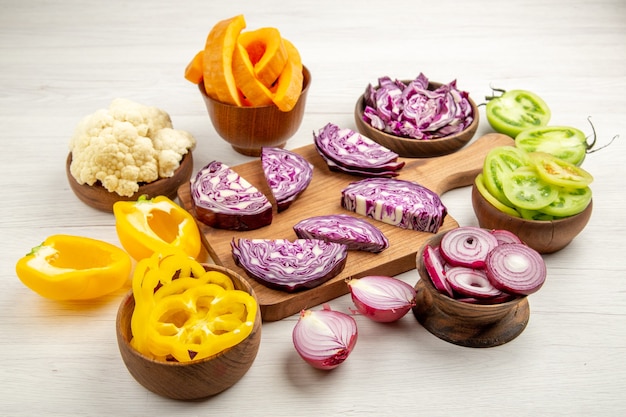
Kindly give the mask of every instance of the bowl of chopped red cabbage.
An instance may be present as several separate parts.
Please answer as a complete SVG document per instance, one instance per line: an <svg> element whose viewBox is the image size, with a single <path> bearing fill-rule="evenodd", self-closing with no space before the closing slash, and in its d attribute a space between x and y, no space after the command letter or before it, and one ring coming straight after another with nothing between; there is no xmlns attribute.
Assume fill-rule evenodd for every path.
<svg viewBox="0 0 626 417"><path fill-rule="evenodd" d="M429 81L421 72L415 80L395 80L387 76L379 78L377 87L369 83L364 93L358 100L355 109L355 120L358 131L364 135L404 157L419 158L440 156L454 152L466 145L475 135L479 121L479 113L476 105L467 92L457 88L456 80L446 84Z"/></svg>

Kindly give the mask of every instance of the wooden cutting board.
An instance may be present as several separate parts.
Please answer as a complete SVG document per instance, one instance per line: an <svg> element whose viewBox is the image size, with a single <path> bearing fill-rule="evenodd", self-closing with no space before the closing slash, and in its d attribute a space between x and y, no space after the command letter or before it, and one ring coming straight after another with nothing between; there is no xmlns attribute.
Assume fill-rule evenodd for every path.
<svg viewBox="0 0 626 417"><path fill-rule="evenodd" d="M288 293L268 288L253 279L249 279L258 298L264 321L276 321L296 313L304 309L313 307L350 292L344 280L369 275L396 275L416 268L415 258L417 251L432 234L424 232L403 229L364 217L362 217L382 230L390 242L390 247L381 253L375 254L366 252L350 251L343 272L334 278L318 287L297 293ZM314 165L313 179L308 187L288 209L278 214L274 208L273 224L260 229L241 232L215 229L198 222L202 233L205 247L216 263L236 271L247 278L245 271L235 265L231 252L232 238L297 239L292 227L299 221L312 216L339 213L350 214L341 207L341 190L351 182L362 179L356 176L330 171L312 144L294 150ZM471 185L476 175L481 172L484 159L489 150L497 146L514 145L513 140L508 136L491 133L480 138L461 150L445 156L424 159L399 158L406 162L397 178L414 181L434 191L440 195L451 189ZM236 172L266 194L276 208L264 176L259 158L250 162L232 167ZM183 207L195 215L191 201L189 183L179 187L178 197ZM459 226L449 212L440 231L446 231Z"/></svg>

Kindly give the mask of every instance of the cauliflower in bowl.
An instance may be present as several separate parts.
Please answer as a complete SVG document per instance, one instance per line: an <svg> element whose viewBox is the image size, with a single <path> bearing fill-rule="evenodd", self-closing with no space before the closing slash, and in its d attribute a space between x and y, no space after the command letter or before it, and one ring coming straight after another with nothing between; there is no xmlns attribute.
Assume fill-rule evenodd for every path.
<svg viewBox="0 0 626 417"><path fill-rule="evenodd" d="M110 192L129 197L138 191L140 183L149 183L161 178L171 177L179 166L184 155L194 149L196 142L193 136L188 132L174 129L168 113L158 108L140 104L127 99L119 98L112 101L108 109L102 109L83 118L77 126L69 145L72 156L70 172L79 184L93 185L98 181Z"/></svg>

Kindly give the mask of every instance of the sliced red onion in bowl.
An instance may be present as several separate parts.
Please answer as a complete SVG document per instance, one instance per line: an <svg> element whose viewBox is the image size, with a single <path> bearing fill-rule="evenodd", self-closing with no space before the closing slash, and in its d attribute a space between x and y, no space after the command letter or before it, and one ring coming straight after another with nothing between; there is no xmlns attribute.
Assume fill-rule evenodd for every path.
<svg viewBox="0 0 626 417"><path fill-rule="evenodd" d="M207 225L215 228L233 230L254 230L272 223L272 206L266 196L228 166L218 161L213 161L201 169L190 181L192 202L197 218Z"/></svg>
<svg viewBox="0 0 626 417"><path fill-rule="evenodd" d="M502 295L502 292L493 286L489 280L484 270L458 266L449 269L446 274L447 281L455 292L464 297L470 297L482 299L496 297Z"/></svg>
<svg viewBox="0 0 626 417"><path fill-rule="evenodd" d="M345 244L349 250L358 250L378 253L389 247L389 242L385 235L377 228L368 222L362 219L353 216L341 214L336 214L332 215L325 215L310 217L302 220L292 227L297 236L302 239L320 239L325 241Z"/></svg>
<svg viewBox="0 0 626 417"><path fill-rule="evenodd" d="M346 245L314 239L298 239L291 241L284 239L241 239L231 241L232 255L237 265L244 269L249 276L267 287L288 292L293 292L316 287L338 275L344 268L347 256L347 249Z"/></svg>
<svg viewBox="0 0 626 417"><path fill-rule="evenodd" d="M368 178L351 183L341 191L341 206L348 210L374 219L385 223L408 229L436 233L442 224L447 213L446 208L437 194L429 189L411 181L388 178Z"/></svg>
<svg viewBox="0 0 626 417"><path fill-rule="evenodd" d="M325 305L322 310L303 310L292 332L292 338L294 346L299 355L309 364L317 369L328 370L334 369L347 359L356 344L358 336L357 324L353 317L341 312L332 310Z"/></svg>
<svg viewBox="0 0 626 417"><path fill-rule="evenodd" d="M514 233L504 229L494 229L490 231L492 235L496 237L498 244L515 243L523 243L519 237Z"/></svg>
<svg viewBox="0 0 626 417"><path fill-rule="evenodd" d="M296 153L281 148L269 147L263 147L261 154L262 169L269 187L277 203L277 211L280 212L288 208L308 186L312 180L313 170L313 165L308 162L304 157Z"/></svg>
<svg viewBox="0 0 626 417"><path fill-rule="evenodd" d="M440 292L452 298L455 296L450 285L447 281L445 262L441 256L438 247L434 247L429 245L426 245L422 253L424 266L435 288Z"/></svg>
<svg viewBox="0 0 626 417"><path fill-rule="evenodd" d="M500 245L493 249L487 257L485 268L487 276L493 286L507 293L522 295L528 295L534 293L542 286L545 281L547 273L545 262L539 253L530 247L524 244L511 243Z"/></svg>
<svg viewBox="0 0 626 417"><path fill-rule="evenodd" d="M347 282L351 295L353 301L359 313L377 322L391 322L396 321L403 317L416 304L416 290L410 285L405 282L393 277L385 276L367 276L360 278L352 279Z"/></svg>
<svg viewBox="0 0 626 417"><path fill-rule="evenodd" d="M445 234L441 240L440 245L441 256L449 263L454 266L463 266L471 268L481 268L485 266L485 260L490 251L498 245L498 240L492 233L485 229L477 227L466 226L453 229Z"/></svg>

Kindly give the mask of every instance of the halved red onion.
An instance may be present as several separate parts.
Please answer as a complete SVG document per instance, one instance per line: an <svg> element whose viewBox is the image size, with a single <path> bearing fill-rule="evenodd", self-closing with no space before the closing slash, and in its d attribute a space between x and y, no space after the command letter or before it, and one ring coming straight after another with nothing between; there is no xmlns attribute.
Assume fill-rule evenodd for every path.
<svg viewBox="0 0 626 417"><path fill-rule="evenodd" d="M493 286L489 280L484 270L457 266L449 269L446 274L447 281L454 291L460 295L466 297L480 298L480 299L500 296L502 292Z"/></svg>
<svg viewBox="0 0 626 417"><path fill-rule="evenodd" d="M272 205L263 193L225 164L214 160L201 169L190 181L192 201L197 218L207 225L215 228L233 230L253 230L271 224L272 220Z"/></svg>
<svg viewBox="0 0 626 417"><path fill-rule="evenodd" d="M312 180L313 170L313 165L308 162L304 157L294 152L279 148L273 147L263 147L261 154L262 169L269 187L277 203L277 211L280 212L288 208L308 186Z"/></svg>
<svg viewBox="0 0 626 417"><path fill-rule="evenodd" d="M519 237L514 233L504 229L494 229L490 231L493 236L495 236L499 244L514 243L523 243Z"/></svg>
<svg viewBox="0 0 626 417"><path fill-rule="evenodd" d="M407 229L436 233L442 224L447 213L446 208L437 194L429 189L411 181L388 178L368 178L350 183L342 192L341 203L342 207L350 211L390 224Z"/></svg>
<svg viewBox="0 0 626 417"><path fill-rule="evenodd" d="M485 268L487 276L493 286L505 292L521 295L527 295L535 292L542 286L545 281L547 273L545 262L539 253L530 247L524 244L511 243L500 245L493 249L487 256Z"/></svg>
<svg viewBox="0 0 626 417"><path fill-rule="evenodd" d="M426 245L423 251L423 260L424 266L435 288L440 292L453 298L454 296L453 290L447 280L446 274L447 270L445 262L441 256L438 247L434 247L429 245Z"/></svg>
<svg viewBox="0 0 626 417"><path fill-rule="evenodd" d="M449 263L454 266L463 266L471 268L483 268L485 265L485 260L490 251L498 245L498 240L490 231L478 227L466 226L453 229L446 233L441 240L440 249L442 257Z"/></svg>
<svg viewBox="0 0 626 417"><path fill-rule="evenodd" d="M346 360L355 346L358 336L357 324L353 317L338 311L331 310L327 305L321 310L303 310L292 332L292 338L294 346L299 355L308 363L317 369L328 370L334 369Z"/></svg>
<svg viewBox="0 0 626 417"><path fill-rule="evenodd" d="M404 166L406 162L398 161L398 154L372 140L350 129L342 128L329 122L315 134L313 132L315 148L327 162L332 161L335 169L346 169L358 172L382 172L397 171Z"/></svg>
<svg viewBox="0 0 626 417"><path fill-rule="evenodd" d="M377 228L368 222L362 219L353 216L341 214L336 214L332 215L325 215L310 217L302 220L292 227L297 236L302 239L320 239L325 241L345 244L349 250L358 250L378 253L389 247L389 242L385 235Z"/></svg>
<svg viewBox="0 0 626 417"><path fill-rule="evenodd" d="M289 292L313 288L331 279L340 273L345 266L347 255L347 249L346 245L314 239L298 239L291 241L284 239L247 239L241 238L237 240L233 239L231 243L233 257L237 265L244 269L249 276L267 287Z"/></svg>
<svg viewBox="0 0 626 417"><path fill-rule="evenodd" d="M363 315L377 322L391 322L396 321L403 317L416 303L416 290L410 285L405 282L393 277L385 276L366 276L361 278L352 279L347 282L351 295L353 301L358 311Z"/></svg>

